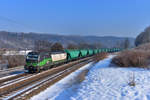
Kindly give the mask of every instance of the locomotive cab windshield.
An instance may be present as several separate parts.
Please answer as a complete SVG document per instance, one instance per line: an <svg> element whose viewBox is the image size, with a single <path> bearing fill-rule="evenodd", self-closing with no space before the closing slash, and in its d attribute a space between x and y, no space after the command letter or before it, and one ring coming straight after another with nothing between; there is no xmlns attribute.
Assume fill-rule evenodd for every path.
<svg viewBox="0 0 150 100"><path fill-rule="evenodd" d="M26 58L26 62L38 62L39 61L39 57L40 57L38 53L36 52L29 52Z"/></svg>

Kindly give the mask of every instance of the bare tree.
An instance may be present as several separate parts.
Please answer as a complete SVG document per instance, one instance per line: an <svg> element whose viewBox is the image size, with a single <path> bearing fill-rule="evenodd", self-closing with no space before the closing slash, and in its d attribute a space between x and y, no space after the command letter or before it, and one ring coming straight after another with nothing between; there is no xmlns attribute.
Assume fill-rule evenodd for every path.
<svg viewBox="0 0 150 100"><path fill-rule="evenodd" d="M128 49L130 45L129 39L127 37L124 42L124 49Z"/></svg>
<svg viewBox="0 0 150 100"><path fill-rule="evenodd" d="M61 43L56 42L56 43L53 44L51 48L51 51L54 52L63 51L64 49Z"/></svg>
<svg viewBox="0 0 150 100"><path fill-rule="evenodd" d="M92 49L98 49L102 47L101 43L100 42L98 43L94 43L93 46L94 48Z"/></svg>
<svg viewBox="0 0 150 100"><path fill-rule="evenodd" d="M102 47L101 43L95 43L91 44L85 43L79 43L78 45L79 49L98 49Z"/></svg>
<svg viewBox="0 0 150 100"><path fill-rule="evenodd" d="M74 44L71 44L71 43L67 45L67 49L78 49L78 46Z"/></svg>
<svg viewBox="0 0 150 100"><path fill-rule="evenodd" d="M122 48L121 44L123 43L119 41L117 41L113 47L116 48Z"/></svg>
<svg viewBox="0 0 150 100"><path fill-rule="evenodd" d="M90 49L90 44L84 43L79 43L78 45L79 49Z"/></svg>
<svg viewBox="0 0 150 100"><path fill-rule="evenodd" d="M41 40L37 40L39 41L35 41L34 46L34 50L37 51L51 51L52 42L51 44L49 41Z"/></svg>

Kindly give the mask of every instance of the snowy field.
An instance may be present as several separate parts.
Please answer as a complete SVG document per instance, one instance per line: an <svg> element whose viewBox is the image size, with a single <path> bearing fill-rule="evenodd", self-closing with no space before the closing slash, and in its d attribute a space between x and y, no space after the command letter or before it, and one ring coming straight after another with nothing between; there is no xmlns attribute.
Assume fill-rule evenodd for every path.
<svg viewBox="0 0 150 100"><path fill-rule="evenodd" d="M109 57L101 61L94 65L91 63L81 68L63 79L39 94L31 98L31 100L150 100L150 70L146 70L138 68L116 68L112 66L109 65L113 56L109 56ZM84 81L80 83L76 81L77 76L85 69L90 69ZM136 83L135 87L133 86L129 86L128 84L130 81L134 73L135 79L135 83Z"/></svg>

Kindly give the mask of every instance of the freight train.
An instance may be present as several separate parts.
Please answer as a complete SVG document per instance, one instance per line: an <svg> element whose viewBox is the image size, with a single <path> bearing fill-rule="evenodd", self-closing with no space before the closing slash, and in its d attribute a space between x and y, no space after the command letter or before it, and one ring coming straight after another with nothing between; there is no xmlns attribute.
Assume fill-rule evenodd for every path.
<svg viewBox="0 0 150 100"><path fill-rule="evenodd" d="M24 69L28 72L40 72L42 70L46 70L61 64L64 63L65 63L75 60L86 57L94 55L98 53L105 52L111 53L112 52L117 52L121 50L122 49L115 48L107 49L109 48L105 48L101 49L97 49L91 50L93 49L85 50L87 49L83 50L66 50L59 52L29 52L26 57L26 66L25 64Z"/></svg>

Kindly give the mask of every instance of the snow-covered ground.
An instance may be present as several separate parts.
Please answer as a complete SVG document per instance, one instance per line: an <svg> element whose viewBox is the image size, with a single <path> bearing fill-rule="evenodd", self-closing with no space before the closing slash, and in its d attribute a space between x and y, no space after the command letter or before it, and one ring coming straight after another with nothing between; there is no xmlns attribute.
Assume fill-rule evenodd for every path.
<svg viewBox="0 0 150 100"><path fill-rule="evenodd" d="M109 56L108 58L101 61L94 65L90 64L87 65L73 73L68 76L55 84L39 94L31 98L31 100L150 100L150 70L143 69L137 68L120 68L109 66L110 63L113 56ZM90 69L84 81L80 84L76 82L76 78L79 73L84 69L87 69L85 68L90 68ZM135 77L135 86L129 86L129 84L128 84L132 78L133 74Z"/></svg>

